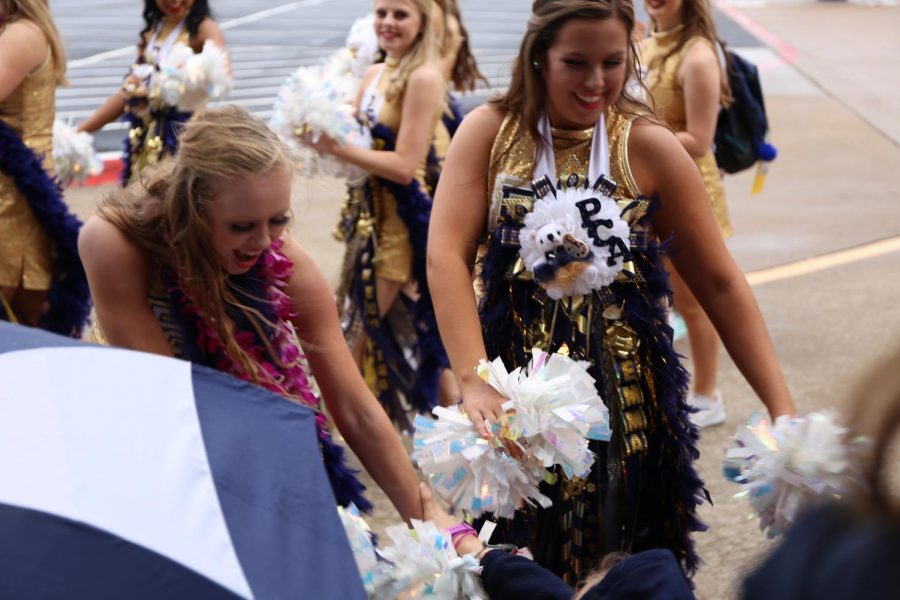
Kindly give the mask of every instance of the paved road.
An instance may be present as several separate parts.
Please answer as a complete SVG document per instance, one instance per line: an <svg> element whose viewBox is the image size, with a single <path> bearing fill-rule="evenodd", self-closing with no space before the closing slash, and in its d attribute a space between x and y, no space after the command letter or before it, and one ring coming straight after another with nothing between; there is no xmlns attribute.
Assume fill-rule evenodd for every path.
<svg viewBox="0 0 900 600"><path fill-rule="evenodd" d="M750 196L751 172L727 178L725 183L736 234L728 243L738 263L749 274L783 368L801 411L833 407L849 409L865 396L851 394L863 380L874 361L899 350L900 316L896 298L900 295L900 252L878 250L873 241L897 242L900 231L900 109L895 100L899 91L900 9L796 2L777 5L758 4L738 10L725 6L717 13L726 38L761 67L774 144L781 150L761 196ZM351 20L367 11L367 1L335 0L317 3L215 1L220 23L263 10L287 6L283 12L254 22L236 22L226 33L237 72L235 99L264 115L280 82L292 69L339 45ZM711 530L696 539L706 563L697 576L698 597L705 600L735 599L741 575L770 547L720 474L721 455L730 434L760 403L723 351L720 382L730 414L726 425L702 433L700 467L716 504L701 511ZM53 5L75 60L132 44L139 25L139 14L94 0L54 0ZM462 5L477 58L496 85L502 85L526 19L527 0L463 0ZM296 220L293 231L333 282L343 248L329 237L341 199L340 181L297 179L294 190ZM72 100L71 110L88 111L117 86L134 50L92 64L74 62L72 88L60 92L60 100ZM90 214L104 189L68 189L67 198L82 216ZM376 530L398 519L387 501L370 486L377 507ZM847 248L874 248L866 260L853 260ZM806 275L779 268L787 264L806 268ZM690 350L681 342L678 349L687 355Z"/></svg>
<svg viewBox="0 0 900 600"><path fill-rule="evenodd" d="M341 46L354 19L368 12L370 3L365 0L302 0L288 3L277 0L218 0L212 3L215 17L224 29L234 70L235 87L228 101L236 103L263 117L268 117L278 88L289 74L300 65L312 64ZM110 3L97 0L55 0L53 10L69 51L71 87L59 89L57 107L61 117L77 122L85 118L116 89L135 56L135 44L143 23L135 3ZM528 18L525 0L501 0L494 2L463 0L461 4L476 57L493 90L506 88L509 77L509 66L515 54ZM723 35L733 47L758 47L760 43L720 14ZM96 136L99 150L119 150L124 133L122 123L112 123ZM465 101L467 107L481 103L490 91L484 90Z"/></svg>

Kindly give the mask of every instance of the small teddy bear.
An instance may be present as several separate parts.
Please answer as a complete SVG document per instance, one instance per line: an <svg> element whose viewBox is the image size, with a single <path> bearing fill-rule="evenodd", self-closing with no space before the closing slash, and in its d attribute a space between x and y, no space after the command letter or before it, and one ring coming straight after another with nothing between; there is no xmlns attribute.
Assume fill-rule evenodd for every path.
<svg viewBox="0 0 900 600"><path fill-rule="evenodd" d="M557 223L550 223L540 228L536 235L538 244L542 251L546 260L551 261L557 250L563 243L563 239L566 233L561 225Z"/></svg>

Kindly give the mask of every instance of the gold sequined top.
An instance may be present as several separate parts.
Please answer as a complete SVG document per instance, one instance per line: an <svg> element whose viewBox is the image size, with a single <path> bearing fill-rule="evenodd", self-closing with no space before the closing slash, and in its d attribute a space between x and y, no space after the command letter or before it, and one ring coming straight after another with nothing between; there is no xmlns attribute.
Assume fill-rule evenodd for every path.
<svg viewBox="0 0 900 600"><path fill-rule="evenodd" d="M492 148L488 195L491 200L488 224L489 231L495 229L501 209L503 185L528 188L533 179L535 148L531 136L522 129L519 117L509 114L503 121ZM619 186L615 195L617 200L621 198L636 199L641 195L630 169L627 152L628 138L633 120L611 108L607 114L606 124L609 143L611 177ZM593 128L575 131L552 128L552 134L557 173L563 179L574 172L583 176L588 172L593 133Z"/></svg>
<svg viewBox="0 0 900 600"><path fill-rule="evenodd" d="M686 131L687 122L683 88L679 80L679 72L683 57L689 48L696 43L709 43L706 39L698 36L688 39L681 48L660 64L656 64L677 45L681 29L681 26L665 32L654 32L643 49L641 59L643 64L651 68L647 76L647 83L652 95L658 116L677 132ZM722 235L727 238L732 234L732 230L721 177L711 148L701 157L694 159L702 175L708 196Z"/></svg>
<svg viewBox="0 0 900 600"><path fill-rule="evenodd" d="M44 167L52 170L52 131L55 114L55 99L56 77L52 55L49 51L47 57L42 65L27 77L0 104L0 117L6 124L19 133L24 143L37 154L45 156Z"/></svg>
<svg viewBox="0 0 900 600"><path fill-rule="evenodd" d="M49 240L34 216L24 197L20 194L10 178L0 174L0 285L35 290L44 290L49 288L52 275L52 258ZM18 133L24 143L43 159L44 168L49 172L53 173L52 144L52 130L55 117L55 99L56 77L52 55L48 48L47 58L40 67L26 77L0 104L0 119Z"/></svg>

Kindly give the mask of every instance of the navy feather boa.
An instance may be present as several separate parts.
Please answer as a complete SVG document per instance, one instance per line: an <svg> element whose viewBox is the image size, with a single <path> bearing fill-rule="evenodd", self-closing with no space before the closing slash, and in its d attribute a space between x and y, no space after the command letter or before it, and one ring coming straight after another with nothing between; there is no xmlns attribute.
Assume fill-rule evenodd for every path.
<svg viewBox="0 0 900 600"><path fill-rule="evenodd" d="M0 119L0 172L9 177L28 203L38 222L44 229L52 243L54 272L52 282L46 300L48 307L40 318L39 327L65 336L80 337L88 321L91 307L90 293L85 272L78 253L77 241L81 223L70 211L63 198L62 188L43 168L41 159L22 141L18 133Z"/></svg>

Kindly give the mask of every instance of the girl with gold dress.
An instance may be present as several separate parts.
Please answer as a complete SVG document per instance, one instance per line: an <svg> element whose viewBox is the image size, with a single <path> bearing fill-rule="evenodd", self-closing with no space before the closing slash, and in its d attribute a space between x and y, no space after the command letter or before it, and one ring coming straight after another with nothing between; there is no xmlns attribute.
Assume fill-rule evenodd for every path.
<svg viewBox="0 0 900 600"><path fill-rule="evenodd" d="M645 7L651 19L651 35L641 50L641 59L647 70L646 79L658 116L676 132L676 137L699 168L721 237L728 238L732 232L722 181L712 148L719 108L730 103L731 93L717 55L718 40L708 0L645 0ZM700 428L724 423L725 418L724 404L716 385L719 344L719 338L712 322L675 269L670 268L675 307L684 319L691 349L691 362L693 367L692 390L689 403L699 410L692 415L692 419Z"/></svg>
<svg viewBox="0 0 900 600"><path fill-rule="evenodd" d="M186 44L196 53L201 52L206 42L211 41L221 49L225 49L224 37L219 26L212 18L207 0L145 0L143 14L145 25L139 36L137 58L119 90L114 94L87 119L78 126L78 131L93 133L112 121L122 118L130 125L124 143L122 183L126 184L143 168L157 163L163 157L174 153L177 148L177 136L180 126L193 114L167 104L162 98L150 93L149 84L151 73L156 70L176 44Z"/></svg>
<svg viewBox="0 0 900 600"><path fill-rule="evenodd" d="M59 185L53 178L52 140L56 86L65 84L66 58L62 42L46 0L6 0L0 4L0 318L65 334L78 336L86 321L90 307L86 282L75 245L80 224L65 205Z"/></svg>
<svg viewBox="0 0 900 600"><path fill-rule="evenodd" d="M371 149L342 145L324 135L313 146L318 150L355 165L370 173L362 185L350 187L336 235L348 245L337 296L347 339L368 380L392 419L402 427L409 428L409 409L427 412L437 403L440 378L448 363L438 334L426 280L425 256L432 199L426 175L432 153L435 129L442 115L444 88L432 32L433 0L374 0L374 25L378 42L386 57L384 62L371 67L364 76L355 102L360 120L371 130L373 141Z"/></svg>
<svg viewBox="0 0 900 600"><path fill-rule="evenodd" d="M559 469L540 489L553 503L549 508L523 507L512 520L500 520L498 540L529 547L538 563L573 583L609 552L669 548L689 577L698 565L690 534L703 529L695 510L706 495L692 462L697 458L697 431L688 420L687 373L680 365L666 320L668 285L663 260L665 251L710 315L733 358L773 417L795 411L753 294L720 238L699 172L678 139L627 89L637 77L633 6L630 0L536 0L513 70L509 92L466 116L450 148L436 196L428 253L428 275L442 337L461 388L464 410L481 436L493 437L506 400L475 373L479 361L501 358L508 370L528 365L533 347L589 362L589 371L610 413L611 434L591 434L590 446L597 458L587 477L569 477ZM479 276L478 297L470 282L474 269Z"/></svg>

